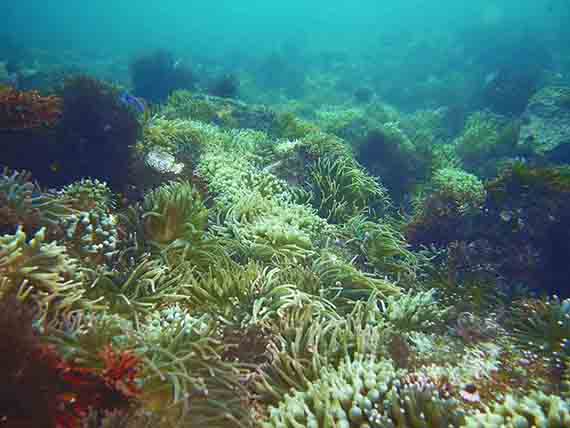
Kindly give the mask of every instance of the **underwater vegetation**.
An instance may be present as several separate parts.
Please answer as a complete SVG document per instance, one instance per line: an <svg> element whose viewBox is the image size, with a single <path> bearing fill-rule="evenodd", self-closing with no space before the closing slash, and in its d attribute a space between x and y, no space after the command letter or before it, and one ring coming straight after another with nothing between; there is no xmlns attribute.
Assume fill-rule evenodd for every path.
<svg viewBox="0 0 570 428"><path fill-rule="evenodd" d="M0 130L5 131L26 129L40 127L52 127L56 125L60 118L62 113L62 100L55 96L49 96L43 97L36 91L22 92L9 88L4 89L0 88Z"/></svg>
<svg viewBox="0 0 570 428"><path fill-rule="evenodd" d="M130 147L136 143L140 130L140 125L134 114L120 100L116 89L107 84L85 76L81 76L66 80L62 95L64 106L62 119L58 131L58 144L65 145L65 155L74 162L62 162L62 168L70 181L85 177L98 178L118 190L125 185L127 180L126 174L130 157Z"/></svg>
<svg viewBox="0 0 570 428"><path fill-rule="evenodd" d="M173 91L179 89L192 89L196 82L196 78L192 71L185 65L179 63L171 52L164 50L159 50L152 53L138 57L130 64L130 70L133 87L136 95L145 99L152 103L159 103L164 102Z"/></svg>
<svg viewBox="0 0 570 428"><path fill-rule="evenodd" d="M504 169L500 176L484 185L471 174L463 173L464 180L455 181L455 186L462 186L450 194L436 192L432 193L420 203L416 216L407 226L407 237L412 244L446 246L455 241L463 242L465 246L465 257L469 264L482 264L504 277L522 283L531 288L538 287L560 292L565 289L567 267L562 254L566 254L568 241L567 224L568 195L567 171L566 167L536 168L520 163L516 163ZM468 211L460 209L461 201L456 199L470 195L462 192L472 192L468 199L473 204ZM454 180L449 180L442 190L454 184Z"/></svg>
<svg viewBox="0 0 570 428"><path fill-rule="evenodd" d="M498 53L473 50L471 64L459 64L461 49L443 40L405 34L397 45L387 37L372 41L363 59L336 50L312 54L296 41L256 58L194 56L191 69L169 51L157 50L124 64L120 58L107 61L124 72L112 84L98 77L73 74L50 96L9 87L0 90L0 375L0 426L71 428L87 427L338 428L570 428L570 306L568 292L570 241L570 172L566 164L568 91L562 84L540 88L542 73L520 58L511 68ZM38 61L37 80L58 81L64 67L43 68ZM544 55L539 47L517 52ZM2 64L6 75L16 66Z"/></svg>
<svg viewBox="0 0 570 428"><path fill-rule="evenodd" d="M414 186L428 177L430 165L430 157L422 153L421 147L416 146L399 127L396 122L388 122L380 128L370 130L362 140L356 144L359 161L375 175L381 177L393 198L398 198L402 195L413 190Z"/></svg>
<svg viewBox="0 0 570 428"><path fill-rule="evenodd" d="M463 132L454 140L454 146L457 156L461 161L466 169L477 174L482 177L495 177L502 162L511 160L524 153L518 146L520 123L516 121L507 121L493 114L477 112L467 118Z"/></svg>
<svg viewBox="0 0 570 428"><path fill-rule="evenodd" d="M23 95L23 99L31 105L21 105L16 118L12 118L12 129L4 134L2 163L12 168L32 170L35 179L40 180L44 186L69 184L84 177L103 180L116 189L121 189L126 186L128 169L131 156L130 147L135 145L140 131L140 125L134 113L119 101L119 92L110 85L87 76L78 76L66 80L60 95L56 97L43 97L36 95ZM10 115L10 110L6 110L6 114Z"/></svg>
<svg viewBox="0 0 570 428"><path fill-rule="evenodd" d="M11 313L19 314L27 333L17 337L29 362L47 384L24 409L0 400L2 416L16 422L33 408L55 427L106 424L124 426L330 426L484 426L512 415L532 422L549 413L550 426L564 426L567 410L556 394L564 388L562 381L544 388L564 367L566 308L564 301L521 301L509 318L493 320L479 312L456 312L449 289L425 286L438 280L428 268L429 257L415 250L401 231L403 219L391 212L392 203L383 185L360 166L342 139L309 128L298 140L277 139L262 131L228 128L195 120L161 118L138 151L144 152L158 146L175 153L199 146L187 166L193 171L190 178L163 182L146 191L141 201L122 204L111 186L98 179L82 179L46 194L25 173L4 171L4 196L10 203L4 224L29 224L29 235L20 228L10 229L0 240L0 281L3 299L17 300L3 316L1 330L9 338ZM417 200L415 223L438 222L444 216L462 219L480 215L482 206L511 195L502 191L512 184L508 174L488 184L456 166L436 169ZM534 180L554 192L564 192L564 172L513 169L529 193ZM26 395L35 372L30 366L17 366L26 376L5 382L5 389ZM485 309L498 311L505 300L487 298ZM517 374L513 368L522 357L531 359ZM445 199L448 209L432 201Z"/></svg>

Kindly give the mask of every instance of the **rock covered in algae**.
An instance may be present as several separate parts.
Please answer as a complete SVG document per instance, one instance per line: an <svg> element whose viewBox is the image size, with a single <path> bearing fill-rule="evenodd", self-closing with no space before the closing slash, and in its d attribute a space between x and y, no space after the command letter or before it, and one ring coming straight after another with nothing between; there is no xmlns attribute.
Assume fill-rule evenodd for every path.
<svg viewBox="0 0 570 428"><path fill-rule="evenodd" d="M535 94L531 99L523 116L524 124L520 130L519 145L528 146L534 153L552 158L561 158L567 161L570 156L570 87L546 87Z"/></svg>

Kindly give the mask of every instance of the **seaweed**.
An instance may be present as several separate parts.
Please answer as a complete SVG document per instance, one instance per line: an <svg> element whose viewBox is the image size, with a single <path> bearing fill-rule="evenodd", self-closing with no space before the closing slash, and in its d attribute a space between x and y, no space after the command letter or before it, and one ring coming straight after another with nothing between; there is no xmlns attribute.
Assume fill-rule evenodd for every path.
<svg viewBox="0 0 570 428"><path fill-rule="evenodd" d="M106 182L116 191L123 190L128 182L128 169L131 156L130 148L135 145L140 133L140 125L134 113L120 101L118 90L110 85L87 76L77 76L66 80L62 90L63 106L63 116L56 131L59 157L63 177L59 179L65 184L87 177Z"/></svg>
<svg viewBox="0 0 570 428"><path fill-rule="evenodd" d="M148 100L153 103L159 103L165 101L174 90L181 89L192 89L196 82L196 77L189 67L183 65L179 65L171 52L164 50L158 50L154 52L140 56L133 61L130 66L130 70L135 94Z"/></svg>

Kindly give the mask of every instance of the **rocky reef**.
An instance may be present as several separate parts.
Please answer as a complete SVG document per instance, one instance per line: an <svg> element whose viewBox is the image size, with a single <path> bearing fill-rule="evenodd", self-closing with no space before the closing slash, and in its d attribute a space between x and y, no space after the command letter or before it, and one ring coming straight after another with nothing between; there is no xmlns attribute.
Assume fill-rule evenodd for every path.
<svg viewBox="0 0 570 428"><path fill-rule="evenodd" d="M10 152L0 178L0 328L4 381L0 401L0 419L13 426L78 427L376 427L381 428L502 427L570 427L570 301L559 295L542 296L535 291L563 291L568 276L570 175L566 166L538 163L538 157L558 157L565 146L561 91L551 103L552 88L533 97L521 122L484 111L471 114L458 134L444 126L451 113L445 109L403 113L366 95L351 109L322 109L310 120L293 113L227 98L177 91L156 94L165 104L136 110L122 102L119 89L84 76L67 81L59 97L11 90L0 94L0 127ZM21 158L21 143L47 157ZM536 163L516 158L531 146L532 154ZM531 129L543 138L528 142Z"/></svg>

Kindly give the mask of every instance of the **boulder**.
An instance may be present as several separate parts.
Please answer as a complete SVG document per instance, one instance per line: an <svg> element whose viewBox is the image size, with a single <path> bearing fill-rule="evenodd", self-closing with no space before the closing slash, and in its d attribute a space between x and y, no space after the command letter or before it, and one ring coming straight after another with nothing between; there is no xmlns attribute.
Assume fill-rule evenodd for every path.
<svg viewBox="0 0 570 428"><path fill-rule="evenodd" d="M550 86L540 90L532 97L522 117L522 125L520 131L518 143L519 148L535 156L557 163L570 163L570 87L556 86Z"/></svg>

